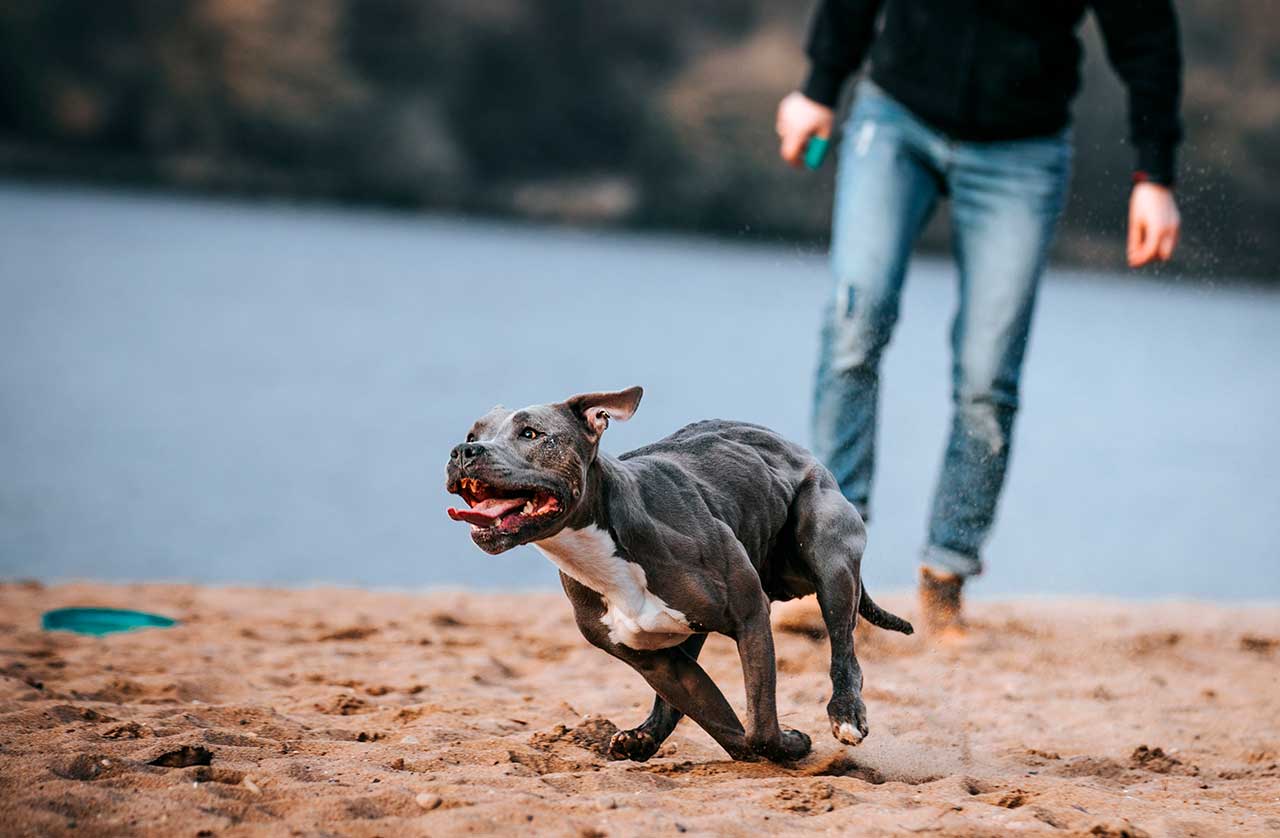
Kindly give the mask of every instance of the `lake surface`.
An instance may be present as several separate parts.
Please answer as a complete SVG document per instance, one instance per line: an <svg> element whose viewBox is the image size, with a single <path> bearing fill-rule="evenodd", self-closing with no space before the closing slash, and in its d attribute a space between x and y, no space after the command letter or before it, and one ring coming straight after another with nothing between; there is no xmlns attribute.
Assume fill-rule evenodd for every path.
<svg viewBox="0 0 1280 838"><path fill-rule="evenodd" d="M652 236L587 233L432 217L106 193L0 184L0 578L143 580L524 588L557 585L553 568L530 547L492 558L470 544L466 527L445 517L444 463L472 420L498 401L511 406L561 399L575 392L642 384L647 394L635 419L609 429L604 447L620 453L703 417L752 420L806 442L817 319L828 284L823 256L789 247ZM1042 293L1026 376L1011 476L978 592L1276 599L1280 590L1280 293L1247 288L1165 284L1052 270ZM947 330L955 301L953 272L946 262L917 259L908 281L900 324L883 371L880 469L865 574L872 589L904 588L911 583L949 415Z"/></svg>

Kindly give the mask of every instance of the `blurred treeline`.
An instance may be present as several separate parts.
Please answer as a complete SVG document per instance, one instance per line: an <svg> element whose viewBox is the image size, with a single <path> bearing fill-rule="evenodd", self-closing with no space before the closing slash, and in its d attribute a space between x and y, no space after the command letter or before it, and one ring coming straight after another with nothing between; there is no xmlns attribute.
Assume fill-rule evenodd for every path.
<svg viewBox="0 0 1280 838"><path fill-rule="evenodd" d="M777 102L805 73L801 46L812 5L730 0L645 3L594 0L0 0L0 172L167 185L237 193L360 200L434 209L816 241L826 237L832 166L816 176L787 169L776 160L773 113ZM1273 0L1179 0L1187 65L1180 192L1186 225L1183 253L1173 273L1280 279L1280 3ZM1076 104L1077 164L1072 204L1058 244L1058 259L1106 267L1120 265L1131 157L1126 135L1124 96L1089 23L1084 93ZM939 244L946 220L931 229L930 240Z"/></svg>

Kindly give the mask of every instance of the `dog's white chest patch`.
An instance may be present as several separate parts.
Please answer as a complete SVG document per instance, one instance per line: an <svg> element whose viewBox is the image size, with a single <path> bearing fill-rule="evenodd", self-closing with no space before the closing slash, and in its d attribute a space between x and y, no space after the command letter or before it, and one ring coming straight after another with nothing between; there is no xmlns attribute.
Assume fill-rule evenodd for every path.
<svg viewBox="0 0 1280 838"><path fill-rule="evenodd" d="M579 530L564 529L552 537L532 544L564 573L602 596L607 610L600 620L607 627L610 641L638 650L652 650L676 646L693 632L683 613L672 608L648 589L645 573L638 565L617 555L617 547L608 531L593 525Z"/></svg>

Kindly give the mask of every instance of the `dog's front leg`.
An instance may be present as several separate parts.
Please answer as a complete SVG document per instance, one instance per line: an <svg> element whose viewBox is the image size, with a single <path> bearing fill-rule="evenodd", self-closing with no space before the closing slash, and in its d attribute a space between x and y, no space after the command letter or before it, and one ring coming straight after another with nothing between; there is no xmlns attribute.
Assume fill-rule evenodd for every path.
<svg viewBox="0 0 1280 838"><path fill-rule="evenodd" d="M811 751L811 740L801 731L780 728L776 705L776 663L769 614L769 605L764 593L758 589L754 592L755 608L739 618L736 640L744 675L747 703L747 742L754 753L776 762L790 762L803 758ZM743 598L754 596L746 593Z"/></svg>
<svg viewBox="0 0 1280 838"><path fill-rule="evenodd" d="M719 689L699 664L679 647L647 652L636 652L619 646L613 653L625 661L640 673L659 696L678 711L691 718L719 743L733 759L751 760L755 752L748 744L742 724Z"/></svg>
<svg viewBox="0 0 1280 838"><path fill-rule="evenodd" d="M609 748L609 756L614 759L627 759L643 762L652 757L671 734L684 714L659 695L655 695L652 711L645 721L633 729L620 731L612 737ZM696 661L706 639L706 634L695 634L676 647Z"/></svg>
<svg viewBox="0 0 1280 838"><path fill-rule="evenodd" d="M754 754L747 744L742 724L719 689L690 653L696 654L701 648L701 642L692 637L679 646L649 651L633 649L613 641L601 620L606 608L603 599L597 594L561 572L561 583L574 608L575 620L581 633L588 642L629 665L641 674L661 700L673 709L670 724L673 728L681 713L692 719L711 735L734 759L751 760ZM628 758L639 759L643 752L634 755L622 752Z"/></svg>

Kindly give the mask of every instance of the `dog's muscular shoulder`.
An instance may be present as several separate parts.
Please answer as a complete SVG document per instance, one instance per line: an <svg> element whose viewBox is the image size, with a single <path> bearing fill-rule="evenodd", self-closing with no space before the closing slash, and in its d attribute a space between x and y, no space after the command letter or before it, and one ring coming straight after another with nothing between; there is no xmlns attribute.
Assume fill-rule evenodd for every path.
<svg viewBox="0 0 1280 838"><path fill-rule="evenodd" d="M759 565L786 521L796 487L812 465L811 455L767 429L746 423L711 420L688 425L666 438L621 456L627 470L614 476L627 481L629 490L603 498L600 510L603 522L576 529L567 528L533 545L569 577L600 596L605 611L599 618L612 642L634 649L647 650L676 646L690 634L719 623L723 604L709 580L725 579L735 571L724 564L733 561L738 543L749 554L736 571L751 574L754 586L760 585L748 563Z"/></svg>
<svg viewBox="0 0 1280 838"><path fill-rule="evenodd" d="M622 455L618 458L644 474L636 483L645 521L659 520L678 533L715 526L717 522L727 526L755 560L762 558L787 520L796 492L817 464L809 452L766 428L749 423L720 420L708 420L688 425L665 438ZM618 509L624 526L631 510Z"/></svg>

